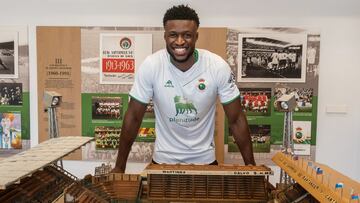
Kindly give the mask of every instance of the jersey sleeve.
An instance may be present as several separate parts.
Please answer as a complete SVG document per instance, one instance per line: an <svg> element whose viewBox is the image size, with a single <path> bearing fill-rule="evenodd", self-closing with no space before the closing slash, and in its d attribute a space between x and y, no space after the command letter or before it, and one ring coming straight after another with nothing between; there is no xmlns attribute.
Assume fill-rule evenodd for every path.
<svg viewBox="0 0 360 203"><path fill-rule="evenodd" d="M129 93L130 97L144 104L148 104L153 95L153 76L154 72L153 70L153 66L148 56L144 61L139 67L136 73L135 74L135 80L133 85Z"/></svg>
<svg viewBox="0 0 360 203"><path fill-rule="evenodd" d="M235 76L233 72L231 70L228 64L224 61L218 64L221 68L217 71L218 91L218 95L222 104L227 104L233 101L240 96L240 94L239 90L236 85L235 80Z"/></svg>

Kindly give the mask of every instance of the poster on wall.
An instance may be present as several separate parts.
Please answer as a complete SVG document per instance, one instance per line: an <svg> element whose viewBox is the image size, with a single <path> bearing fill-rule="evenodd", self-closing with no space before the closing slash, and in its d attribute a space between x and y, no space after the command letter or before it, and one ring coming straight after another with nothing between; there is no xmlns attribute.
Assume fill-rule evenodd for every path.
<svg viewBox="0 0 360 203"><path fill-rule="evenodd" d="M22 136L17 139L13 139L14 143L17 142L20 144L16 144L24 150L28 149L32 143L30 143L30 115L29 70L29 61L28 28L26 25L21 25L17 26L12 25L8 26L0 26L0 112L8 113L9 112L21 115L21 128L21 133L16 133ZM20 150L10 150L11 153L2 154L2 157L6 157L18 152ZM13 147L10 149L14 149L18 147Z"/></svg>
<svg viewBox="0 0 360 203"><path fill-rule="evenodd" d="M152 53L152 34L119 34L101 33L100 36L100 84L132 84L134 80L134 77L136 70L146 57Z"/></svg>
<svg viewBox="0 0 360 203"><path fill-rule="evenodd" d="M0 78L18 78L18 32L10 31L5 31L1 30L0 35Z"/></svg>
<svg viewBox="0 0 360 203"><path fill-rule="evenodd" d="M310 155L311 137L311 122L309 121L293 121L293 136L292 136L294 144L294 153L297 155Z"/></svg>
<svg viewBox="0 0 360 203"><path fill-rule="evenodd" d="M49 27L41 26L37 28L36 38L37 45L37 76L38 82L37 86L38 98L38 112L39 120L38 124L39 134L39 143L49 139L49 114L43 110L50 107L48 102L45 102L44 95L51 96L53 92L61 96L61 101L56 108L58 128L60 137L67 136L81 136L81 77L81 41L80 28L74 27Z"/></svg>
<svg viewBox="0 0 360 203"><path fill-rule="evenodd" d="M249 125L271 125L270 153L261 153L259 149L255 154L256 163L267 164L272 165L271 157L277 152L281 151L281 146L283 142L284 122L284 113L274 109L274 101L284 94L295 93L296 105L293 116L294 121L304 120L312 124L308 127L311 132L311 140L308 140L311 145L301 145L300 147L307 147L314 153L315 146L317 122L318 94L318 87L320 52L320 30L316 28L288 27L232 27L227 30L226 51L227 54L226 59L230 67L237 77L237 84L244 99L246 90L249 98L258 95L257 89L271 89L271 94L265 92L265 95L271 95L269 99L268 114L260 111L261 107L257 108L252 108L256 105L248 105L255 102L243 101L243 106L247 104L247 109L245 108ZM231 141L231 137L225 141L229 144L228 149L229 153L225 153L225 157L226 163L238 163L242 159L240 153L230 153ZM253 146L256 141L258 146L262 146L262 137L252 136ZM310 158L314 159L316 154L312 153Z"/></svg>
<svg viewBox="0 0 360 203"><path fill-rule="evenodd" d="M0 148L3 149L21 149L22 147L21 132L21 114L19 113L0 113Z"/></svg>
<svg viewBox="0 0 360 203"><path fill-rule="evenodd" d="M238 82L295 82L304 83L306 75L306 57L307 35L303 34L239 34L238 45Z"/></svg>

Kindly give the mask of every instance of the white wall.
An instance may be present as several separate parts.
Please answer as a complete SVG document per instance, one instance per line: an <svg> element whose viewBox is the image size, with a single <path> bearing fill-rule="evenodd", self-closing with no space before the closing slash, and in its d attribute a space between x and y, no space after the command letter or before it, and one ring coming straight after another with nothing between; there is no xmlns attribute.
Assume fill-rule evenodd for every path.
<svg viewBox="0 0 360 203"><path fill-rule="evenodd" d="M10 1L0 0L2 7L0 14L0 25L29 25L30 61L31 82L30 86L31 112L31 133L32 141L37 141L36 84L36 38L35 29L37 25L66 25L81 26L85 25L118 26L162 26L162 15L169 6L185 2L195 8L199 14L202 26L213 27L217 26L226 27L282 26L287 27L306 27L317 28L321 30L321 41L319 98L316 161L326 164L360 182L360 148L360 67L359 63L360 57L360 1L354 0L337 1L333 0L305 0L301 1L285 0L262 0L252 1L234 0L222 1L200 0L187 1L171 0L103 0L14 0ZM330 114L326 112L326 107L331 105L340 106L347 105L347 114Z"/></svg>

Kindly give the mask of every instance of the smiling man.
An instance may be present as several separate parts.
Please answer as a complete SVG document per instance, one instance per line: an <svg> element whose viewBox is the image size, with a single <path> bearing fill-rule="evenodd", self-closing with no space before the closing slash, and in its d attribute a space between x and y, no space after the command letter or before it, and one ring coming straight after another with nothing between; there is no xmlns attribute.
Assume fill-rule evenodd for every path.
<svg viewBox="0 0 360 203"><path fill-rule="evenodd" d="M148 103L152 98L154 105L156 138L153 156L153 163L182 164L217 164L215 157L214 134L216 101L218 97L223 105L231 131L243 157L245 164L255 164L247 120L241 108L239 91L235 83L235 77L227 63L219 56L206 50L194 48L198 37L199 17L193 9L184 5L171 7L165 14L163 20L164 30L164 39L166 43L166 49L161 50L147 57L136 73L134 84L129 94L131 99L123 122L117 160L113 172L124 172L128 155L141 123Z"/></svg>

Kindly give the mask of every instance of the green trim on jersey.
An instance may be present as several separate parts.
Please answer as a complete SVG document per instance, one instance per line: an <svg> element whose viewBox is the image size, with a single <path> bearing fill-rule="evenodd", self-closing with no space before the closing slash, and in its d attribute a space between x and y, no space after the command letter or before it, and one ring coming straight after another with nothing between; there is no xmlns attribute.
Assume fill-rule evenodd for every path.
<svg viewBox="0 0 360 203"><path fill-rule="evenodd" d="M195 64L198 60L199 56L199 54L197 49L195 49L193 55L194 53Z"/></svg>
<svg viewBox="0 0 360 203"><path fill-rule="evenodd" d="M129 94L130 97L135 100L141 103L141 104L148 105L148 103L145 103L141 101L133 96Z"/></svg>
<svg viewBox="0 0 360 203"><path fill-rule="evenodd" d="M233 99L229 101L222 103L220 104L225 105L226 105L234 101L241 96L240 95L240 94Z"/></svg>

